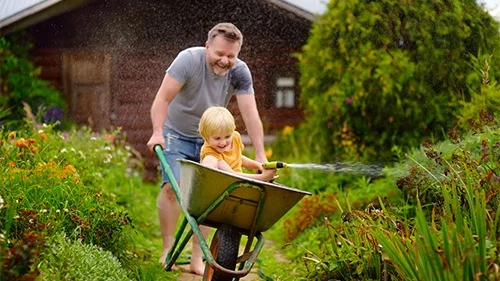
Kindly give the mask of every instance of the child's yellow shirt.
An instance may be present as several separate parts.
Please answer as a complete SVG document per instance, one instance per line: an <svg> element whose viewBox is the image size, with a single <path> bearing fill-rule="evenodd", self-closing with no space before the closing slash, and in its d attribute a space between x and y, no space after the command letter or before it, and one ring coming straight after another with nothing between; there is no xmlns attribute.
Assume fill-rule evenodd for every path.
<svg viewBox="0 0 500 281"><path fill-rule="evenodd" d="M242 172L242 154L244 147L242 142L241 135L236 131L234 131L233 135L232 144L232 149L223 153L220 153L215 149L210 146L205 142L201 149L200 156L201 161L208 155L214 156L218 160L223 160L232 168L234 172Z"/></svg>

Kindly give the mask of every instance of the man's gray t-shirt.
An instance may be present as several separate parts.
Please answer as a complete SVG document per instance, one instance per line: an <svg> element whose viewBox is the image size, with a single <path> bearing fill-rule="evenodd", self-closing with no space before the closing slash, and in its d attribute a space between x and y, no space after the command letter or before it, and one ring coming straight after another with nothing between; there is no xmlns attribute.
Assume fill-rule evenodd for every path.
<svg viewBox="0 0 500 281"><path fill-rule="evenodd" d="M184 85L168 107L168 115L164 127L172 129L185 136L190 137L199 137L198 128L198 124L202 114L209 106L226 106L233 95L254 93L252 78L249 68L242 60L238 59L230 71L223 76L218 76L208 66L206 62L205 51L205 47L193 47L181 51L167 70L168 74Z"/></svg>

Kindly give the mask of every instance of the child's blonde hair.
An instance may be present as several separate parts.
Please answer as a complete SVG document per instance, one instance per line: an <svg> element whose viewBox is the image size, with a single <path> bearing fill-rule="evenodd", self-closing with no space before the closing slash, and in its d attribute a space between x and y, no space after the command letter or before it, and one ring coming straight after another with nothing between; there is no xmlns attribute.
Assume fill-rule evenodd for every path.
<svg viewBox="0 0 500 281"><path fill-rule="evenodd" d="M224 107L218 106L214 106L207 109L203 114L200 120L198 130L201 136L206 140L211 136L219 132L226 133L232 133L236 129L235 122L233 115Z"/></svg>

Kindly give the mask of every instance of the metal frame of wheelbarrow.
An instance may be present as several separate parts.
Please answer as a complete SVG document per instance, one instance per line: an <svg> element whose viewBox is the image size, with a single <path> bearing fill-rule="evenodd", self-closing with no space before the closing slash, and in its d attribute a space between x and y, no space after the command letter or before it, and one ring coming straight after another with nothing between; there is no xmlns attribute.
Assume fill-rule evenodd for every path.
<svg viewBox="0 0 500 281"><path fill-rule="evenodd" d="M174 265L186 245L193 234L197 236L202 251L205 257L207 264L216 272L221 272L226 276L238 279L248 274L253 266L264 244L263 236L261 232L269 228L278 219L285 213L303 196L310 193L287 188L277 187L281 192L293 190L298 192L292 193L293 195L284 196L289 200L284 200L283 206L279 206L282 210L271 210L266 204L268 216L272 216L271 220L261 219L262 214L268 194L264 185L270 185L270 183L266 183L253 180L249 180L231 175L232 183L223 185L228 187L210 203L205 198L199 199L197 195L195 205L199 208L194 210L195 216L189 213L189 210L193 211L192 206L188 203L183 202L184 197L181 197L181 190L165 157L161 145L155 145L154 149L159 159L161 165L163 169L170 181L171 185L181 209L184 214L184 218L179 228L176 233L174 243L168 254L164 262L166 270L170 270ZM213 256L207 243L200 230L199 225L202 223L211 226L219 227L222 223L214 225L213 216L218 216L221 214L217 212L219 206L226 207L229 201L225 202L235 192L241 196L241 192L246 192L249 190L259 195L253 200L249 199L248 202L257 203L254 214L246 221L244 226L236 226L241 222L234 222L235 226L228 222L229 227L236 229L241 233L248 236L248 240L245 247L243 254L237 258L236 263L240 265L238 270L227 269L219 264ZM189 231L182 237L185 231L187 224L191 225ZM195 163L188 160L180 160L182 165L183 162L190 164ZM251 248L254 238L258 239L252 251ZM215 178L221 173L226 173L217 170L216 174L212 174ZM236 197L241 203L247 199ZM204 169L213 170L204 166ZM276 190L272 194L276 196ZM256 195L252 192L252 197ZM221 205L224 201L226 205ZM214 194L210 194L212 198ZM196 165L200 166L198 162Z"/></svg>

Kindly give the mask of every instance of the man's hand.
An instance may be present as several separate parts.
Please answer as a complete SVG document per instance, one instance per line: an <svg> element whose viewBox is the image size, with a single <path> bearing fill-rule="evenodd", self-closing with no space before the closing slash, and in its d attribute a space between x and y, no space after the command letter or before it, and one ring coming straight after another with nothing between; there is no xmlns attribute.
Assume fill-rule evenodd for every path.
<svg viewBox="0 0 500 281"><path fill-rule="evenodd" d="M259 163L259 167L256 171L255 169L255 173L261 174L263 172L264 168L262 168L262 164L265 163L269 162L268 161L265 155L260 155L260 158L259 155L256 155L255 157L255 161Z"/></svg>
<svg viewBox="0 0 500 281"><path fill-rule="evenodd" d="M153 134L150 139L147 143L147 145L149 149L153 154L154 152L154 146L157 144L161 145L163 149L164 145L164 139L162 134L161 132L159 133L153 133Z"/></svg>

